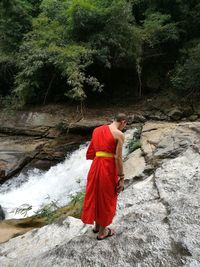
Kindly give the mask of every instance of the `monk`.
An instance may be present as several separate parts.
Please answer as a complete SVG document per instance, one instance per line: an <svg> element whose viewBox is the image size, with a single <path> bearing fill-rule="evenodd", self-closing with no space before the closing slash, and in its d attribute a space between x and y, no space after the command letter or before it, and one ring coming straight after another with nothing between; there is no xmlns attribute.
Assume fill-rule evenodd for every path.
<svg viewBox="0 0 200 267"><path fill-rule="evenodd" d="M108 125L105 124L94 129L91 140L86 153L86 159L93 160L87 178L86 192L83 206L81 220L86 224L93 224L95 221L95 226L93 229L93 233L98 233L97 240L102 240L115 234L114 230L106 227L111 224L116 211L117 197L124 187L124 178L122 156L122 149L124 141L124 135L122 132L127 122L127 116L122 113L118 113L115 117L112 123Z"/></svg>

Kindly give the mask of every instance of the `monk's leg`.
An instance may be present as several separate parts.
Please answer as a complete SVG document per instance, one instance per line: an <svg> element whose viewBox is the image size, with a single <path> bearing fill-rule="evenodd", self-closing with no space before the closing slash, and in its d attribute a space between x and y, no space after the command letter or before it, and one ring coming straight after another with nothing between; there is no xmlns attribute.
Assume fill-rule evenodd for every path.
<svg viewBox="0 0 200 267"><path fill-rule="evenodd" d="M101 238L107 235L106 227L100 226L99 229L99 235L98 233L99 238Z"/></svg>
<svg viewBox="0 0 200 267"><path fill-rule="evenodd" d="M108 235L109 231L107 227L102 227L104 226L99 225L99 232L98 237L101 238L106 237L104 236ZM116 232L113 230L111 230L111 234L114 234Z"/></svg>
<svg viewBox="0 0 200 267"><path fill-rule="evenodd" d="M94 230L97 231L99 231L100 226L98 226L100 225L95 222Z"/></svg>

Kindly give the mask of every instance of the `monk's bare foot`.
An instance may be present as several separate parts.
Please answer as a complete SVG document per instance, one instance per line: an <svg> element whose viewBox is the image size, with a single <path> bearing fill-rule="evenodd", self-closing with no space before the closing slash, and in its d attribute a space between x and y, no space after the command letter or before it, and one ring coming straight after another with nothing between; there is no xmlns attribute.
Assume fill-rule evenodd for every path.
<svg viewBox="0 0 200 267"><path fill-rule="evenodd" d="M98 234L97 239L100 240L101 240L114 235L115 234L117 233L112 229L108 228L105 228L103 232L104 233L99 234L101 233Z"/></svg>

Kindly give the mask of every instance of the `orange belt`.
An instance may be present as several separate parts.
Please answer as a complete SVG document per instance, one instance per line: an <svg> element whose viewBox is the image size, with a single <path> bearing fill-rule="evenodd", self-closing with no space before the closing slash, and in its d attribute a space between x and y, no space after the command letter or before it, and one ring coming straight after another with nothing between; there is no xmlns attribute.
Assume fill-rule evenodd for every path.
<svg viewBox="0 0 200 267"><path fill-rule="evenodd" d="M114 153L101 151L97 151L96 154L97 157L114 157Z"/></svg>

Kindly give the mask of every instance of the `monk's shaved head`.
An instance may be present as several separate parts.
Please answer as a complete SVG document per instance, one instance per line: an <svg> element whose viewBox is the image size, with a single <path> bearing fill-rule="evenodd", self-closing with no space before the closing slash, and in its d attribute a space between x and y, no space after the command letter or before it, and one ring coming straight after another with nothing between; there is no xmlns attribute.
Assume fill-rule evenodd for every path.
<svg viewBox="0 0 200 267"><path fill-rule="evenodd" d="M127 115L124 113L117 113L114 118L114 121L118 122L127 121Z"/></svg>

